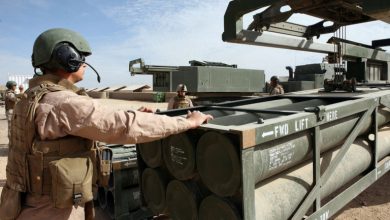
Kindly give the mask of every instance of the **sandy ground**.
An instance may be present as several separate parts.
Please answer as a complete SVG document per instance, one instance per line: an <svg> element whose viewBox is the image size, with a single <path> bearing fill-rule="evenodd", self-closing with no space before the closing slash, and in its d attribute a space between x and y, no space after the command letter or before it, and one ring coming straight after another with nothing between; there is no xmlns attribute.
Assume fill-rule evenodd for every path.
<svg viewBox="0 0 390 220"><path fill-rule="evenodd" d="M390 181L390 173L388 173L365 191L360 194L359 196L354 199L342 210L335 216L331 219L342 220L350 219L353 220L369 220L373 219L382 220L390 220L390 189L389 185ZM8 147L7 126L7 122L5 116L4 106L0 106L0 193L5 183L6 178L5 171L7 160ZM100 99L99 102L107 105L114 109L135 110L142 106L150 108L154 110L158 109L163 110L167 108L167 103L153 103L134 101L125 101L104 99ZM104 215L99 215L97 219L105 220ZM97 214L99 214L100 210L97 210Z"/></svg>
<svg viewBox="0 0 390 220"><path fill-rule="evenodd" d="M6 177L5 170L7 162L8 146L8 132L7 121L5 115L5 111L4 106L0 106L0 193L5 183Z"/></svg>

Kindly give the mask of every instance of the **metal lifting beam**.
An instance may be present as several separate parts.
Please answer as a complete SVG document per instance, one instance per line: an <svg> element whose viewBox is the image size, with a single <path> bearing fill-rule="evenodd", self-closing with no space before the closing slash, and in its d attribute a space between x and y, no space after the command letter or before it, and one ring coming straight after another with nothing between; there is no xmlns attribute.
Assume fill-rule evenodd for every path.
<svg viewBox="0 0 390 220"><path fill-rule="evenodd" d="M334 47L334 43L343 46L340 48L347 48L343 52L343 56L364 58L382 61L390 61L389 55L380 50L343 42L321 43L313 41L312 36L318 36L325 33L332 33L342 26L375 20L378 19L390 23L390 17L388 12L390 9L390 1L356 1L352 0L348 1L322 1L316 2L305 0L294 0L290 1L280 0L235 0L230 2L224 17L224 31L222 35L223 41L261 46L265 46L330 54L338 52L338 47ZM293 13L302 13L322 18L325 20L307 27L301 25L286 22ZM246 30L244 27L243 20L243 16L248 13L267 6L269 6L266 10L254 16L254 20ZM281 12L282 7L288 6L292 9L285 12ZM324 25L325 21L333 21L333 25L329 26ZM341 22L337 20L338 11L342 12L340 15Z"/></svg>

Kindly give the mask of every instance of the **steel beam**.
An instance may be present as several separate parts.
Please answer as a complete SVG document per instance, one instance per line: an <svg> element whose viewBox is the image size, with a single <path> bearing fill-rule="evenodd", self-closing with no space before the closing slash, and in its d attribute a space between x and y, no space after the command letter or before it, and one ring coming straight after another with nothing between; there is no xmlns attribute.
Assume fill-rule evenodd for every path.
<svg viewBox="0 0 390 220"><path fill-rule="evenodd" d="M327 203L320 209L315 212L306 218L305 220L310 220L327 219L335 214L356 197L370 186L377 180L377 176L378 170L383 170L382 175L388 172L389 168L385 168L390 164L390 157L386 157L386 158L382 160L379 166L375 169L371 171L333 199Z"/></svg>
<svg viewBox="0 0 390 220"><path fill-rule="evenodd" d="M236 38L229 40L229 42L245 44L260 46L265 46L286 49L314 52L321 53L333 53L337 52L337 48L333 44L321 43L316 42L312 40L308 40L304 38L292 37L292 36L270 33L265 31L261 33L261 32L252 31L246 30L242 30L238 32Z"/></svg>
<svg viewBox="0 0 390 220"><path fill-rule="evenodd" d="M339 164L344 157L349 148L353 142L359 134L363 127L365 120L369 117L371 117L372 112L374 112L376 105L370 107L359 120L357 124L354 128L351 133L342 146L340 150L336 156L332 161L320 179L320 181L315 184L313 188L307 196L294 215L292 219L297 220L302 219L305 214L311 205L316 199L320 193L321 188L324 183L325 185L329 178L335 170L335 169Z"/></svg>
<svg viewBox="0 0 390 220"><path fill-rule="evenodd" d="M244 170L246 170L249 172L243 172L241 173L243 182L243 195L248 195L243 198L243 200L242 207L245 220L255 220L255 196L253 192L254 192L255 188L255 180L254 175L250 175L255 171L253 153L253 148L249 148L251 149L246 149L242 151L241 158L241 162Z"/></svg>
<svg viewBox="0 0 390 220"><path fill-rule="evenodd" d="M277 220L286 219L290 219L295 209L300 206L305 194L310 191L313 180L313 164L307 163L304 165L298 166L286 172L272 178L257 185L255 192L256 205L256 215L257 219ZM359 175L364 174L370 167L373 156L372 153L373 149L364 139L358 138L348 150L346 156L336 168L329 181L324 184L321 193L321 197L326 197ZM379 158L385 158L390 152L388 135L389 135L388 126L378 132L379 146ZM333 161L339 149L330 151L321 156L321 164L322 170L329 166L329 162ZM390 168L390 164L388 161L383 168L380 166L381 174L385 173ZM375 182L375 176L371 176L371 183ZM339 193L344 196L344 191Z"/></svg>

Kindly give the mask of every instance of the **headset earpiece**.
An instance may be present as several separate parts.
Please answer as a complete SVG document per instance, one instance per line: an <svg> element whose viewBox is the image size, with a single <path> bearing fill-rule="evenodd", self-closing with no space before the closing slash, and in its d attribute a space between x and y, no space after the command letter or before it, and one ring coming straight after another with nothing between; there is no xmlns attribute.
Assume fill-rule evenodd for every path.
<svg viewBox="0 0 390 220"><path fill-rule="evenodd" d="M54 50L53 52L52 59L58 63L63 69L69 73L76 72L80 67L85 60L85 57L70 45L66 43L62 43L58 45L57 45Z"/></svg>
<svg viewBox="0 0 390 220"><path fill-rule="evenodd" d="M100 76L98 72L91 65L86 62L85 61L85 56L77 51L73 46L67 43L62 43L57 45L53 51L52 56L52 60L56 62L61 67L66 71L69 73L72 73L78 71L82 64L86 64L87 65L96 73L98 82L100 83Z"/></svg>

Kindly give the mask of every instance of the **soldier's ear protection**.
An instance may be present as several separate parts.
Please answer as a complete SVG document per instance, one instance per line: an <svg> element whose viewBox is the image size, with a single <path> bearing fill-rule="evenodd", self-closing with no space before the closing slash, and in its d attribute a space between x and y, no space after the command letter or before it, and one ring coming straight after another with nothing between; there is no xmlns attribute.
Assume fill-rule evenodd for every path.
<svg viewBox="0 0 390 220"><path fill-rule="evenodd" d="M54 49L52 55L52 59L58 63L63 69L69 73L76 72L85 61L85 56L79 53L74 47L67 43L59 43Z"/></svg>

